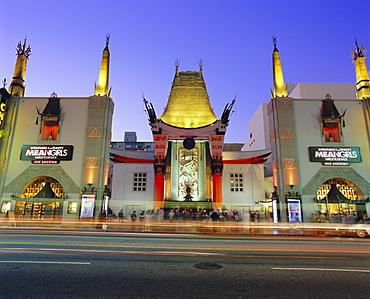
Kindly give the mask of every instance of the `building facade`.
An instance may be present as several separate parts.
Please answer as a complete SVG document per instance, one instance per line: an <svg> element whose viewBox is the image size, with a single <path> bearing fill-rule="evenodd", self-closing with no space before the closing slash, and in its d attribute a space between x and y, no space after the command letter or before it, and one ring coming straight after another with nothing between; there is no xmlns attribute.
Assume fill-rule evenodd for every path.
<svg viewBox="0 0 370 299"><path fill-rule="evenodd" d="M110 205L114 211L124 210L127 215L134 210L140 211L153 210L188 210L197 211L202 210L223 209L239 211L249 211L261 208L260 201L265 200L263 164L270 151L265 150L250 152L242 152L240 147L235 146L236 150L226 150L224 140L230 116L235 100L226 105L220 119L215 115L210 103L203 76L202 63L198 72L190 71L182 72L178 70L179 65L177 64L168 102L161 116L157 118L154 106L144 98L144 103L149 119L149 123L153 136L153 145L154 151L137 151L111 149L111 158L114 163L112 177L112 196Z"/></svg>
<svg viewBox="0 0 370 299"><path fill-rule="evenodd" d="M280 59L280 54L277 48L275 39L273 55L273 76L274 82L273 97L267 105L267 113L255 123L262 125L267 118L269 122L261 136L256 136L262 145L267 135L270 141L271 154L272 188L271 204L274 208L275 221L308 222L316 218L318 214L323 214L327 218L334 221L339 219L344 215L352 217L370 214L369 198L370 194L370 157L369 112L370 84L362 48L357 45L353 53L357 84L337 84L309 83L285 84ZM250 132L260 130L254 123L254 128L250 128ZM250 146L253 141L249 140Z"/></svg>
<svg viewBox="0 0 370 299"><path fill-rule="evenodd" d="M4 86L1 90L1 104L2 110L1 121L0 152L0 187L1 217L11 214L18 218L65 220L83 218L92 218L100 214L107 192L109 164L109 153L111 133L111 127L114 104L110 97L108 88L109 80L109 39L108 37L103 54L98 83L95 88L93 96L83 98L69 97L59 97L54 93L49 97L25 97L25 86L26 66L31 48L26 46L26 41L17 46L17 58L13 78L7 91Z"/></svg>

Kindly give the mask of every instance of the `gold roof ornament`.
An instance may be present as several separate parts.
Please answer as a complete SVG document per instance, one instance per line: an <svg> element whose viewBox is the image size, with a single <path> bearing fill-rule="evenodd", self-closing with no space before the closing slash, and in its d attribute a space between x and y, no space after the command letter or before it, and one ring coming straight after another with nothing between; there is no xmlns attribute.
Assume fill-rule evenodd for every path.
<svg viewBox="0 0 370 299"><path fill-rule="evenodd" d="M19 42L16 48L17 54L17 58L11 83L8 89L8 92L12 95L23 97L25 93L25 83L27 63L28 59L31 54L31 50L30 46L27 47L26 43L26 39L25 37L24 43Z"/></svg>
<svg viewBox="0 0 370 299"><path fill-rule="evenodd" d="M109 74L110 60L110 56L109 47L108 47L110 39L109 33L106 37L106 45L103 51L102 59L100 69L98 81L98 84L95 83L95 87L94 94L96 96L108 96L109 98L111 90L109 88Z"/></svg>
<svg viewBox="0 0 370 299"><path fill-rule="evenodd" d="M199 61L200 72L189 71L183 72L178 72L179 62L180 61L176 60L176 71L166 108L165 109L159 120L171 126L182 128L198 128L207 126L212 124L219 120L216 116L210 104L209 98L202 73L203 62Z"/></svg>
<svg viewBox="0 0 370 299"><path fill-rule="evenodd" d="M277 38L273 36L273 43L274 47L273 56L273 79L274 87L273 96L274 98L279 97L287 97L288 95L287 88L286 90L285 83L282 68L280 57L280 54L277 48Z"/></svg>
<svg viewBox="0 0 370 299"><path fill-rule="evenodd" d="M366 52L364 47L363 46L359 47L356 39L355 42L355 49L351 51L353 61L355 65L356 78L357 98L360 100L366 98L370 98L370 83L369 76L365 59L365 54Z"/></svg>

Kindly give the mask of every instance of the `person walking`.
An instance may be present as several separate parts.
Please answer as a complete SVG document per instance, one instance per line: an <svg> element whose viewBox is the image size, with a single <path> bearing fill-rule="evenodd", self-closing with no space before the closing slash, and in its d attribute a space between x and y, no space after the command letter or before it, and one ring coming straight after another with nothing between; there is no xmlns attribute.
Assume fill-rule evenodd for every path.
<svg viewBox="0 0 370 299"><path fill-rule="evenodd" d="M137 218L136 211L133 211L132 215L131 213L131 229L134 230L135 230L135 222Z"/></svg>

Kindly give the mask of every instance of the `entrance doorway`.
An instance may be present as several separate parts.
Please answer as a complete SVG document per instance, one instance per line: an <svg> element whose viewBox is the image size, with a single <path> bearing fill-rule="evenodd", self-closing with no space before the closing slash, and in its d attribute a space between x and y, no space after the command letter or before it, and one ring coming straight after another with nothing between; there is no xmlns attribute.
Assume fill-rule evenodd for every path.
<svg viewBox="0 0 370 299"><path fill-rule="evenodd" d="M58 181L51 177L46 176L44 177L40 177L36 179L26 187L21 196L16 202L15 213L17 217L33 219L54 219L62 216L63 206L63 201L65 197L64 189Z"/></svg>
<svg viewBox="0 0 370 299"><path fill-rule="evenodd" d="M317 191L316 195L318 206L318 210L321 214L325 214L328 219L334 222L343 222L344 216L346 216L346 222L354 222L357 216L365 212L363 200L360 200L360 194L358 194L358 187L352 182L346 179L340 178L333 178L324 182Z"/></svg>

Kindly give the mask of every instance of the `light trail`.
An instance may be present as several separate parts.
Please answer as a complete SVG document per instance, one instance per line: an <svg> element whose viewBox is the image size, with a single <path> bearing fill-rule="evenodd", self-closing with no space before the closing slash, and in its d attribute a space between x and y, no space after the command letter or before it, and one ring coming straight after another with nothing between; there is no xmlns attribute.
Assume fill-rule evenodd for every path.
<svg viewBox="0 0 370 299"><path fill-rule="evenodd" d="M357 272L370 273L370 270L366 270L350 269L338 269L320 268L283 268L273 267L270 269L275 270L283 270L302 271L323 271L342 272Z"/></svg>
<svg viewBox="0 0 370 299"><path fill-rule="evenodd" d="M78 265L89 265L92 263L88 262L66 262L48 261L0 261L0 263L21 263L38 264L61 264Z"/></svg>
<svg viewBox="0 0 370 299"><path fill-rule="evenodd" d="M266 248L265 244L260 247L251 248L247 248L213 247L200 247L178 246L170 246L136 245L128 245L106 244L94 244L72 243L60 243L38 242L0 242L0 244L15 245L45 245L49 246L53 245L58 246L67 246L94 247L121 248L155 249L159 249L192 250L196 250L231 251L255 251L278 252L300 252L298 253L307 252L330 253L350 253L365 254L370 255L370 252L368 248L364 248L361 250L336 250L332 245L330 249L291 249L291 246L286 246L286 248ZM265 248L260 248L263 246Z"/></svg>
<svg viewBox="0 0 370 299"><path fill-rule="evenodd" d="M81 253L92 253L119 254L142 255L150 255L173 256L202 256L223 257L246 258L273 258L296 259L348 259L344 257L337 257L333 256L329 257L311 256L294 256L290 255L286 256L278 255L241 255L218 253L185 252L163 251L154 251L150 252L142 251L124 251L102 250L73 249L66 249L46 248L8 248L6 249L0 249L0 252L15 253L26 252L30 253L49 252L53 252L54 254L58 252L64 252L68 250L68 252Z"/></svg>

